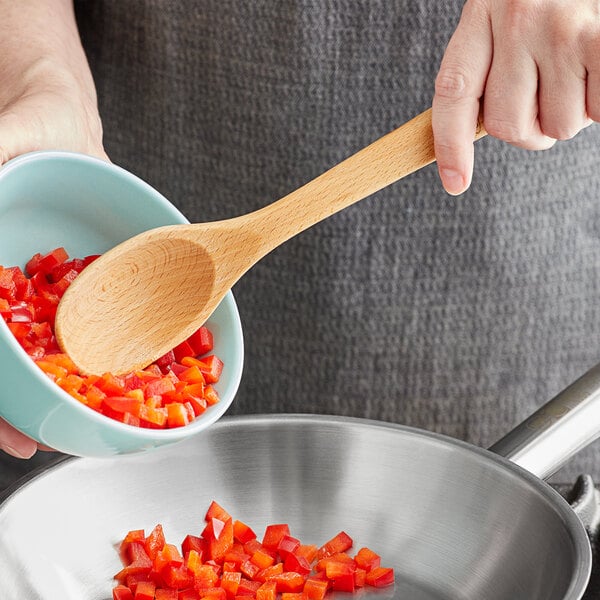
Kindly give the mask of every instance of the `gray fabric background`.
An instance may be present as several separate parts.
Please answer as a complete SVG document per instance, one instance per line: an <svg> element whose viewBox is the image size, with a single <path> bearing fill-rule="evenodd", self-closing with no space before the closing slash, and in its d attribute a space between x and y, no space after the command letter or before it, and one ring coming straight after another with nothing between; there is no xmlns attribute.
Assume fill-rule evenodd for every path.
<svg viewBox="0 0 600 600"><path fill-rule="evenodd" d="M543 153L521 151L489 138L477 143L474 182L467 194L455 199L443 193L433 165L322 223L273 252L243 278L234 289L244 327L247 355L243 381L231 413L287 411L355 415L413 425L487 446L600 359L599 263L600 241L600 130L595 125L572 140ZM108 153L113 160L151 183L194 221L227 218L264 206L430 106L435 75L445 46L459 18L461 1L403 0L202 0L79 0L76 4L83 41L96 79ZM600 479L599 447L597 443L577 457L558 477L567 481L583 470Z"/></svg>

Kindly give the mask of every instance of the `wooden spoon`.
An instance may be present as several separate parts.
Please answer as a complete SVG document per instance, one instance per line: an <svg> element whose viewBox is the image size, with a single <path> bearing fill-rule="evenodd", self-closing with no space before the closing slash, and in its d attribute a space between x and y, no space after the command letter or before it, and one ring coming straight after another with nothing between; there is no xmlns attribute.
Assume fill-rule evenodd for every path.
<svg viewBox="0 0 600 600"><path fill-rule="evenodd" d="M86 268L69 287L59 305L56 317L56 336L61 347L84 373L99 374L110 371L118 374L145 367L184 340L205 322L227 292L246 271L273 249L305 229L434 161L433 136L429 109L332 168L312 181L281 199L252 213L222 221L185 225L164 226L144 232L116 246ZM475 139L486 134L479 125Z"/></svg>

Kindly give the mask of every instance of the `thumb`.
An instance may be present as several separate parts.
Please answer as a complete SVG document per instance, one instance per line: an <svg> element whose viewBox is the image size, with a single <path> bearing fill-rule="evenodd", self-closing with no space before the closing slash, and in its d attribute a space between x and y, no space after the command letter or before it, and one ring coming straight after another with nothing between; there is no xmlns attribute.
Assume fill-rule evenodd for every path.
<svg viewBox="0 0 600 600"><path fill-rule="evenodd" d="M473 142L480 105L480 99L483 95L486 80L493 54L493 43L491 27L482 2L466 2L460 21L446 48L435 83L435 92L432 104L432 125L434 134L435 152L439 173L446 191L452 195L461 194L469 187L473 171L474 153Z"/></svg>
<svg viewBox="0 0 600 600"><path fill-rule="evenodd" d="M37 443L27 436L13 428L4 420L0 418L0 450L1 450L17 458L29 458L34 455L37 449Z"/></svg>

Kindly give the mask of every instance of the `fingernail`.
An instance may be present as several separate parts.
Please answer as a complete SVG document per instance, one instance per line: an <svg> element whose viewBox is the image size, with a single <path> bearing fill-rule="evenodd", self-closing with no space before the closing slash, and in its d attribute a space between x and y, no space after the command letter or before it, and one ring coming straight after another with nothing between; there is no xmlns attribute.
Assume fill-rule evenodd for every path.
<svg viewBox="0 0 600 600"><path fill-rule="evenodd" d="M33 448L31 452L27 453L22 452L9 445L2 445L0 448L7 453L16 458L23 459L28 459L32 457L35 453L35 448Z"/></svg>
<svg viewBox="0 0 600 600"><path fill-rule="evenodd" d="M440 169L440 175L444 186L447 192L452 195L458 195L464 192L465 188L465 181L463 175L458 171L451 169Z"/></svg>

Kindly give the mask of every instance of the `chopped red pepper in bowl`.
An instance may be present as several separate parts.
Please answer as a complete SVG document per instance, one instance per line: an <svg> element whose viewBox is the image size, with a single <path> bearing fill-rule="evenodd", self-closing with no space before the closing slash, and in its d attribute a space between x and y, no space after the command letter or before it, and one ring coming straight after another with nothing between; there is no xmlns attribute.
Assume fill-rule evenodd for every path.
<svg viewBox="0 0 600 600"><path fill-rule="evenodd" d="M60 247L45 254L36 253L26 264L24 273L18 266L0 267L0 314L21 346L47 376L72 397L97 412L128 425L160 429L186 426L220 400L213 384L219 381L224 363L212 352L214 345L213 334L204 325L187 339L147 368L120 376L107 373L99 377L82 375L67 355L61 352L54 334L54 320L59 301L70 284L83 269L98 256L70 259L64 248Z"/></svg>
<svg viewBox="0 0 600 600"><path fill-rule="evenodd" d="M114 576L117 583L113 590L113 600L243 600L324 600L330 592L357 592L367 587L380 588L393 585L395 580L393 568L381 566L381 557L367 546L352 552L354 540L343 530L321 546L303 543L291 534L289 524L271 524L267 526L261 541L249 525L233 517L214 500L207 510L203 531L186 535L179 545L167 542L162 525L158 523L147 536L141 529L130 530L121 541L118 549L124 567Z"/></svg>

